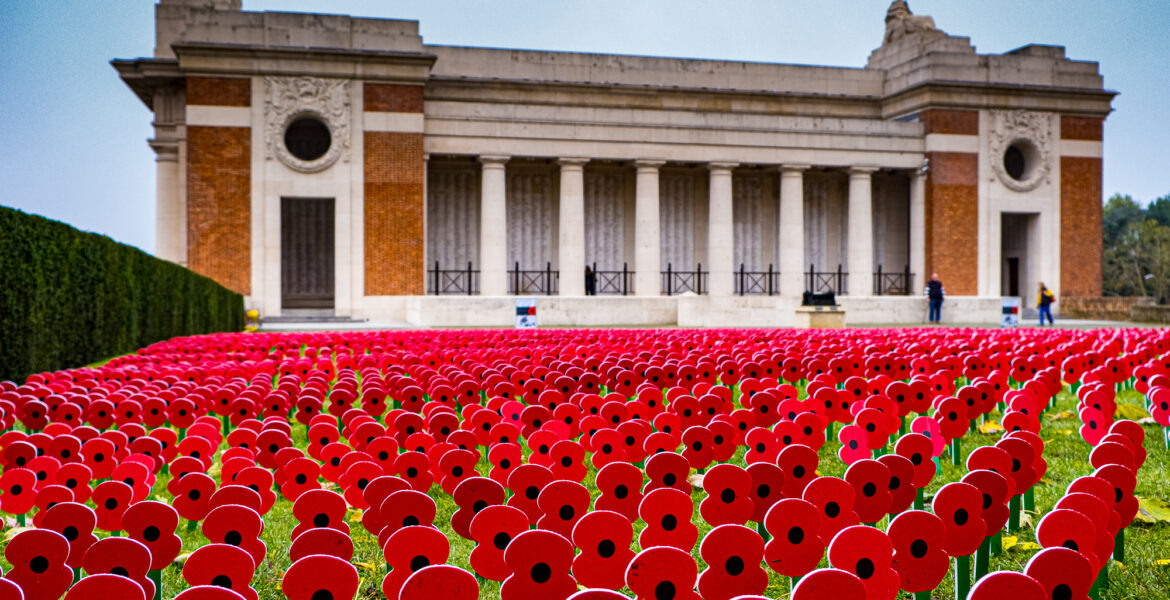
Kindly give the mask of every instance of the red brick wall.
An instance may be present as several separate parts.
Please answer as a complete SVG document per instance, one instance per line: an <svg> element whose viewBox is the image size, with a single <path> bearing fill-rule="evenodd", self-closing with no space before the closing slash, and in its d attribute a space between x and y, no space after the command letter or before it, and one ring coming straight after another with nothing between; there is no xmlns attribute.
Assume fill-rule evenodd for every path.
<svg viewBox="0 0 1170 600"><path fill-rule="evenodd" d="M978 111L971 111L931 109L922 111L919 116L919 120L924 124L926 134L978 135Z"/></svg>
<svg viewBox="0 0 1170 600"><path fill-rule="evenodd" d="M420 295L424 293L424 262L423 135L419 133L364 132L364 183L365 295Z"/></svg>
<svg viewBox="0 0 1170 600"><path fill-rule="evenodd" d="M1099 141L1103 140L1103 119L1095 117L1084 117L1069 115L1061 115L1061 139L1075 140Z"/></svg>
<svg viewBox="0 0 1170 600"><path fill-rule="evenodd" d="M1061 192L1061 294L1067 296L1097 297L1102 295L1103 212L1102 203L1102 158L1061 156Z"/></svg>
<svg viewBox="0 0 1170 600"><path fill-rule="evenodd" d="M926 154L930 164L925 191L925 243L926 251L924 276L928 278L931 273L938 273L949 295L977 295L978 225L977 154L935 152Z"/></svg>
<svg viewBox="0 0 1170 600"><path fill-rule="evenodd" d="M247 107L251 105L251 80L246 78L188 77L187 82L187 92L186 96L188 105L202 105Z"/></svg>
<svg viewBox="0 0 1170 600"><path fill-rule="evenodd" d="M187 128L187 156L188 266L193 270L214 279L230 289L246 295L250 293L250 253L251 249L250 190L251 165L250 128L192 126Z"/></svg>
<svg viewBox="0 0 1170 600"><path fill-rule="evenodd" d="M414 86L365 83L364 88L364 110L372 112L423 112L423 86Z"/></svg>

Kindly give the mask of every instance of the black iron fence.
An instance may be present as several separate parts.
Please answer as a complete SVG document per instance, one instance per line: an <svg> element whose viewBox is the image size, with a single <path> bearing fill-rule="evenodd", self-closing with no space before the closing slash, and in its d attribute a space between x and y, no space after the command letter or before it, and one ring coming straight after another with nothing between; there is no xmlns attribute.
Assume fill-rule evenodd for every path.
<svg viewBox="0 0 1170 600"><path fill-rule="evenodd" d="M473 264L469 261L465 269L440 269L440 263L436 261L433 269L427 270L427 294L434 295L474 295L479 293L478 281L479 277L479 271L473 269Z"/></svg>
<svg viewBox="0 0 1170 600"><path fill-rule="evenodd" d="M767 271L746 271L745 264L741 263L739 270L735 272L735 288L734 293L738 295L766 295L771 296L779 293L778 284L779 272L775 271L773 265L769 263Z"/></svg>
<svg viewBox="0 0 1170 600"><path fill-rule="evenodd" d="M633 292L630 284L633 274L628 269L628 263L623 263L621 270L598 270L594 261L592 268L594 279L594 294L627 295ZM590 293L587 288L586 293Z"/></svg>
<svg viewBox="0 0 1170 600"><path fill-rule="evenodd" d="M551 270L551 262L547 262L544 270L521 270L519 263L515 261L513 269L508 271L508 294L515 295L531 294L536 295L554 295L558 293L559 279L559 271Z"/></svg>
<svg viewBox="0 0 1170 600"><path fill-rule="evenodd" d="M880 264L874 274L874 293L877 295L900 295L904 296L911 295L910 285L913 277L907 264L902 272L884 272Z"/></svg>
<svg viewBox="0 0 1170 600"><path fill-rule="evenodd" d="M694 271L674 271L672 264L668 263L666 270L660 272L662 276L662 283L661 292L669 296L691 292L700 295L705 293L708 272L702 270L701 264L697 264Z"/></svg>
<svg viewBox="0 0 1170 600"><path fill-rule="evenodd" d="M844 295L848 293L847 288L848 272L844 272L840 263L836 271L826 272L820 272L815 270L815 265L809 264L809 270L805 275L806 283L805 290L814 293L821 293L832 292L837 295Z"/></svg>

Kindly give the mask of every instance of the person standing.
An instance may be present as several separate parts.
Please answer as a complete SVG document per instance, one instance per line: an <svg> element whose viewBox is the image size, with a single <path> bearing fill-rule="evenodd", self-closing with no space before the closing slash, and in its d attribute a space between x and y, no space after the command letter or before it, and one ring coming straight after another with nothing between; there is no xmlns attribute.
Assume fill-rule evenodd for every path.
<svg viewBox="0 0 1170 600"><path fill-rule="evenodd" d="M596 277L594 272L588 264L585 268L585 294L588 296L596 295Z"/></svg>
<svg viewBox="0 0 1170 600"><path fill-rule="evenodd" d="M927 283L925 291L929 301L929 322L938 324L941 320L941 307L945 296L943 286L936 273L932 273L931 278Z"/></svg>
<svg viewBox="0 0 1170 600"><path fill-rule="evenodd" d="M1039 282L1039 291L1037 299L1037 304L1039 316L1039 322L1040 326L1044 326L1045 315L1050 325L1054 325L1051 309L1051 304L1055 303L1055 296L1053 292L1047 288L1043 282Z"/></svg>

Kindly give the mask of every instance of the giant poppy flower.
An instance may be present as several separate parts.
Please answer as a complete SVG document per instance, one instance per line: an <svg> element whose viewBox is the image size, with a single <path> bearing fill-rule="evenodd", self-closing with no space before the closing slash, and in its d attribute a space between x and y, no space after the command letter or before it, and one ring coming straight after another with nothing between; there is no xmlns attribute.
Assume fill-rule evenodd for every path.
<svg viewBox="0 0 1170 600"><path fill-rule="evenodd" d="M899 573L892 568L893 552L892 542L885 533L875 528L864 526L850 526L840 531L833 539L829 546L828 552L829 562L833 567L851 572L861 580L867 591L867 597L877 599L891 599L896 596L899 586Z"/></svg>
<svg viewBox="0 0 1170 600"><path fill-rule="evenodd" d="M161 570L170 564L178 555L182 548L182 541L175 533L179 520L179 516L175 509L165 503L153 501L144 501L130 506L123 515L123 525L128 537L143 544L149 551L149 570Z"/></svg>
<svg viewBox="0 0 1170 600"><path fill-rule="evenodd" d="M661 488L673 488L688 494L692 491L687 478L690 472L690 467L688 461L680 455L670 452L665 452L651 456L647 461L645 471L649 480L642 490L644 495Z"/></svg>
<svg viewBox="0 0 1170 600"><path fill-rule="evenodd" d="M500 600L524 600L532 598L563 600L577 590L577 583L569 573L574 556L573 546L570 541L558 533L542 530L530 530L516 536L505 551L505 562L512 573L500 586Z"/></svg>
<svg viewBox="0 0 1170 600"><path fill-rule="evenodd" d="M519 509L509 506L489 506L474 515L470 523L469 530L471 537L477 544L470 554L469 563L478 575L486 579L502 581L512 574L504 560L504 552L515 537L521 533L529 530L528 517Z"/></svg>
<svg viewBox="0 0 1170 600"><path fill-rule="evenodd" d="M238 547L229 544L211 543L196 549L183 564L182 577L190 586L214 586L230 590L249 600L258 600L258 593L250 586L256 567L250 554Z"/></svg>
<svg viewBox="0 0 1170 600"><path fill-rule="evenodd" d="M574 527L572 541L580 551L573 560L572 567L573 575L580 585L596 588L617 589L623 587L626 568L635 555L630 548L633 538L633 527L627 517L614 512L603 510L595 510L581 518Z"/></svg>
<svg viewBox="0 0 1170 600"><path fill-rule="evenodd" d="M863 582L853 572L837 569L819 569L802 578L791 593L791 600L866 600L868 591Z"/></svg>
<svg viewBox="0 0 1170 600"><path fill-rule="evenodd" d="M636 600L657 600L663 598L671 598L675 600L700 600L700 596L693 591L697 577L697 566L690 552L667 546L658 546L645 549L636 556L627 569L625 578L627 587L636 594Z"/></svg>
<svg viewBox="0 0 1170 600"><path fill-rule="evenodd" d="M752 517L755 506L752 494L752 476L742 468L731 464L720 464L710 469L703 477L703 485L706 495L700 503L700 514L707 523L716 526L726 524L744 524Z"/></svg>
<svg viewBox="0 0 1170 600"><path fill-rule="evenodd" d="M384 557L391 570L382 581L382 590L387 598L397 598L402 585L411 574L429 565L438 565L446 563L450 549L448 540L443 533L431 527L410 526L401 528L388 537L383 545Z"/></svg>
<svg viewBox="0 0 1170 600"><path fill-rule="evenodd" d="M1043 586L1036 580L1024 574L1010 571L1001 571L991 573L979 579L971 589L968 595L968 600L1001 600L1008 598L1015 600L1048 600L1048 596Z"/></svg>
<svg viewBox="0 0 1170 600"><path fill-rule="evenodd" d="M670 546L690 552L697 540L698 534L697 528L691 521L694 508L690 496L676 489L670 488L661 488L646 494L639 507L639 514L646 526L639 535L639 545L644 548L655 546Z"/></svg>
<svg viewBox="0 0 1170 600"><path fill-rule="evenodd" d="M506 505L521 509L528 517L534 526L543 514L537 502L542 489L553 480L553 473L544 466L532 464L525 464L515 468L509 477L508 486L514 494L507 500Z"/></svg>
<svg viewBox="0 0 1170 600"><path fill-rule="evenodd" d="M725 524L716 527L705 536L700 546L700 554L709 567L699 575L698 589L704 600L729 600L737 596L763 593L768 583L768 573L759 565L764 557L764 543L758 533L741 525Z"/></svg>
<svg viewBox="0 0 1170 600"><path fill-rule="evenodd" d="M856 494L853 487L847 482L839 478L825 476L813 480L805 489L802 497L817 507L820 514L820 535L822 539L832 540L842 529L859 523L859 517L854 509Z"/></svg>
<svg viewBox="0 0 1170 600"><path fill-rule="evenodd" d="M979 489L967 483L956 482L945 485L936 493L932 502L932 510L942 521L946 529L946 537L943 548L951 557L960 557L972 555L986 536L986 525L982 517L983 503L983 496Z"/></svg>
<svg viewBox="0 0 1170 600"><path fill-rule="evenodd" d="M65 537L54 531L46 529L28 529L15 535L4 549L5 558L13 566L4 577L17 584L24 593L24 597L33 600L53 600L61 597L69 587L73 578L73 572L65 565L71 549Z"/></svg>
<svg viewBox="0 0 1170 600"><path fill-rule="evenodd" d="M93 510L82 504L74 502L66 502L54 506L46 510L42 515L41 527L61 534L69 543L69 553L65 563L72 568L81 568L83 559L90 546L96 542L98 538L93 534L97 517Z"/></svg>
<svg viewBox="0 0 1170 600"><path fill-rule="evenodd" d="M239 547L251 555L253 568L262 563L266 554L266 546L260 538L264 524L262 519L256 511L241 505L226 505L211 510L204 520L201 529L205 538L214 544L226 544Z"/></svg>
<svg viewBox="0 0 1170 600"><path fill-rule="evenodd" d="M152 557L148 548L140 542L129 538L117 537L109 537L96 542L86 554L83 563L84 571L90 574L108 573L127 577L139 585L148 596L153 597L155 592L155 584L147 577L147 572L152 566Z"/></svg>
<svg viewBox="0 0 1170 600"><path fill-rule="evenodd" d="M901 589L914 593L927 591L935 589L946 575L949 565L949 559L943 547L946 536L946 528L940 518L926 511L908 511L900 514L891 521L887 533L894 549L892 568L899 573Z"/></svg>
<svg viewBox="0 0 1170 600"><path fill-rule="evenodd" d="M595 509L611 511L621 514L627 521L632 522L638 518L638 506L642 499L643 474L641 470L631 464L623 462L614 462L607 464L598 471L595 480L595 486L600 493L594 504Z"/></svg>
<svg viewBox="0 0 1170 600"><path fill-rule="evenodd" d="M459 568L447 565L432 565L416 571L407 578L400 591L399 600L430 600L434 598L442 598L446 600L476 600L479 596L479 588L476 579L469 573ZM345 598L350 596L339 596Z"/></svg>

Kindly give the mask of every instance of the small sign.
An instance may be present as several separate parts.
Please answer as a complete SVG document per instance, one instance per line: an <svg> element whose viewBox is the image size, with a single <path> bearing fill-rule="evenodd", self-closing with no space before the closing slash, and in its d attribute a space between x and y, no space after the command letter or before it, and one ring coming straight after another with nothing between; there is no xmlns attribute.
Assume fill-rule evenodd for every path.
<svg viewBox="0 0 1170 600"><path fill-rule="evenodd" d="M1001 327L1015 327L1019 325L1020 297L1002 297L1002 304Z"/></svg>
<svg viewBox="0 0 1170 600"><path fill-rule="evenodd" d="M536 305L536 297L518 297L516 300L516 315L515 328L534 328L537 326Z"/></svg>

